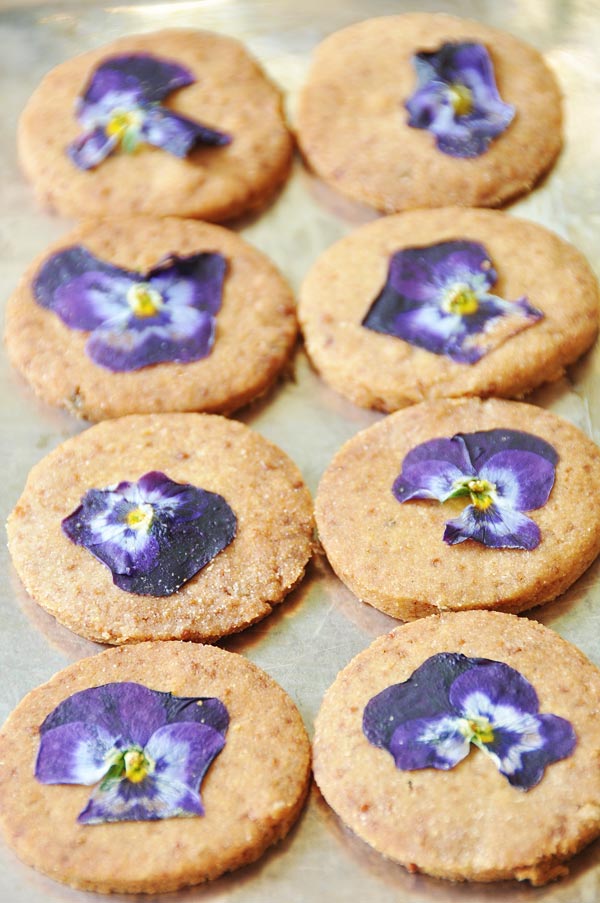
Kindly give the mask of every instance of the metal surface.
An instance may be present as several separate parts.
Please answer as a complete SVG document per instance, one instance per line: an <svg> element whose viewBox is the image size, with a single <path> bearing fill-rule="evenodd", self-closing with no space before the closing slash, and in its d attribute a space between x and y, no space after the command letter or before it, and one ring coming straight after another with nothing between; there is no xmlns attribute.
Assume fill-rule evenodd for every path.
<svg viewBox="0 0 600 903"><path fill-rule="evenodd" d="M0 285L6 298L31 258L71 225L37 210L17 167L14 135L19 111L44 72L66 58L123 34L169 26L194 26L225 32L243 40L288 94L292 117L295 93L305 77L311 50L329 32L369 16L410 10L408 0L303 0L197 0L186 2L135 4L67 3L5 7L0 14ZM570 878L539 889L513 883L461 886L413 875L379 857L344 829L313 788L307 808L290 836L258 863L201 888L147 899L303 903L321 900L414 903L501 901L552 901L556 903L592 903L600 898L600 840L573 861ZM600 157L600 5L594 0L450 0L418 4L411 6L468 16L511 31L539 48L557 74L566 97L566 147L555 170L533 194L511 208L515 213L545 224L575 243L600 270L600 181L597 176ZM358 652L397 623L355 599L333 575L324 559L315 560L304 583L275 613L253 629L221 643L226 648L247 655L280 682L297 703L310 731L323 694L339 670ZM285 449L298 462L312 491L333 453L344 440L382 416L358 409L329 390L310 369L303 352L297 352L293 377L280 384L267 398L241 413L240 418ZM305 172L298 162L291 180L272 206L258 218L238 225L243 235L276 261L295 288L320 251L373 214L342 200ZM69 632L28 599L15 576L3 543L0 549L0 722L27 692L69 663L101 649ZM3 476L2 509L5 518L19 496L30 467L60 442L86 426L39 403L1 358L2 432L0 471ZM600 664L599 624L600 564L596 564L559 600L531 614L563 635ZM592 352L561 382L537 392L531 400L570 419L598 441L600 437L599 352ZM90 899L27 869L0 843L0 900L15 903Z"/></svg>

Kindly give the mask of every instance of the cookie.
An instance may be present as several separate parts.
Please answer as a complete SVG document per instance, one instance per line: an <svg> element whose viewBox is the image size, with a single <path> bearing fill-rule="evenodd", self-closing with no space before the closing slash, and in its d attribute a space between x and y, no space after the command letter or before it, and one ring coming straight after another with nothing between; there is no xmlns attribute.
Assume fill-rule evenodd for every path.
<svg viewBox="0 0 600 903"><path fill-rule="evenodd" d="M597 334L600 296L596 278L583 256L571 245L540 226L496 211L448 209L432 211L415 211L369 223L330 247L317 261L303 282L298 313L312 363L334 388L359 405L390 411L427 399L476 395L519 397L543 383L555 379L592 344Z"/></svg>
<svg viewBox="0 0 600 903"><path fill-rule="evenodd" d="M469 20L436 14L412 13L363 21L330 35L318 48L300 99L297 123L299 144L308 162L320 177L345 195L388 213L416 207L465 206L494 206L531 189L536 180L551 167L561 148L561 96L556 80L537 51L508 34Z"/></svg>
<svg viewBox="0 0 600 903"><path fill-rule="evenodd" d="M446 610L493 609L516 613L548 601L565 591L588 567L600 551L600 510L588 502L600 492L600 450L570 423L543 409L515 402L471 399L423 403L390 416L354 436L339 450L322 477L314 506L320 539L335 573L360 599L396 618L407 620Z"/></svg>
<svg viewBox="0 0 600 903"><path fill-rule="evenodd" d="M53 878L81 889L109 893L160 893L204 881L256 860L269 846L284 837L300 813L310 776L310 748L302 720L292 700L266 673L241 656L211 647L169 641L110 650L69 666L24 698L0 732L0 825L9 844L23 861ZM74 783L40 783L33 771L45 779L60 777L59 748L65 762L83 725L64 724L73 731L67 739L41 750L41 726L65 699L89 691L78 698L91 719L103 709L100 696L116 700L145 698L149 733L164 721L165 694L183 697L195 707L198 696L205 714L200 726L216 750L200 785L200 806L197 791L187 804L186 816L142 820L77 820L91 798L86 809L115 816L115 802L126 798L125 789L140 795L143 810L145 786L152 780L152 753L167 790L169 747L161 746L162 760L156 755L156 739L140 742L148 759L141 764L151 774L144 784L130 763L126 775L117 782L116 793L90 786L101 780L103 768L83 786ZM121 737L135 731L135 714L122 705ZM184 713L170 714L170 721L193 721L182 702ZM111 712L102 718L102 729L111 736ZM155 811L169 802L159 790ZM133 683L147 689L131 690Z"/></svg>
<svg viewBox="0 0 600 903"><path fill-rule="evenodd" d="M312 549L312 502L298 469L282 451L244 425L212 415L172 414L130 417L104 422L66 441L35 466L8 523L9 546L16 569L31 597L63 624L88 639L114 644L152 639L187 639L209 641L243 629L266 616L301 579Z"/></svg>
<svg viewBox="0 0 600 903"><path fill-rule="evenodd" d="M264 392L273 382L293 348L297 329L294 300L288 285L267 258L229 230L189 220L170 218L159 220L141 217L86 223L58 241L31 265L8 304L5 339L10 360L45 401L68 409L77 416L98 420L130 414L170 411L199 411L229 413Z"/></svg>
<svg viewBox="0 0 600 903"><path fill-rule="evenodd" d="M19 159L40 203L70 217L96 217L138 214L190 216L221 222L263 205L288 175L293 145L284 121L280 93L239 42L223 35L188 29L171 29L123 38L64 62L48 73L33 94L21 115L18 136Z"/></svg>
<svg viewBox="0 0 600 903"><path fill-rule="evenodd" d="M600 833L600 775L596 766L600 750L600 725L596 714L600 700L600 674L581 652L553 632L534 622L495 612L466 612L434 616L400 628L377 640L342 671L326 694L317 718L313 756L315 778L325 798L344 823L379 852L411 870L454 880L492 881L513 878L540 885L568 872L563 863ZM424 731L428 726L434 738L444 715L449 741L433 751ZM425 755L436 765L424 766ZM519 745L527 732L529 745Z"/></svg>

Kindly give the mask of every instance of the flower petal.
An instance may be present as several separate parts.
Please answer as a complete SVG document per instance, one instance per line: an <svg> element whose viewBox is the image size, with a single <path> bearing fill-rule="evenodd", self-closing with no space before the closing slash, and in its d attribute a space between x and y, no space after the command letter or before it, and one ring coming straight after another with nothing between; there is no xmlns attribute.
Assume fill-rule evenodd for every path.
<svg viewBox="0 0 600 903"><path fill-rule="evenodd" d="M184 257L171 255L148 273L147 280L163 297L168 306L192 306L198 309L208 311L215 317L221 307L224 281L228 266L226 258L221 253L204 252Z"/></svg>
<svg viewBox="0 0 600 903"><path fill-rule="evenodd" d="M155 103L167 97L171 92L194 83L195 79L190 70L174 62L158 58L148 54L128 54L108 58L96 68L83 94L83 105L97 104L111 92L125 92L139 103Z"/></svg>
<svg viewBox="0 0 600 903"><path fill-rule="evenodd" d="M114 747L114 735L99 725L73 721L43 732L35 767L35 776L42 784L72 784L93 785L103 778L108 768L107 756Z"/></svg>
<svg viewBox="0 0 600 903"><path fill-rule="evenodd" d="M97 166L111 154L118 144L118 135L109 136L103 126L98 126L74 139L67 147L67 153L72 162L80 169L85 170L91 169Z"/></svg>
<svg viewBox="0 0 600 903"><path fill-rule="evenodd" d="M508 429L494 429L463 434L458 434L464 443L471 462L477 473L480 473L485 463L494 455L501 451L510 450L528 451L539 455L555 465L558 463L559 457L552 445L539 437L523 431Z"/></svg>
<svg viewBox="0 0 600 903"><path fill-rule="evenodd" d="M451 769L469 754L470 744L460 729L461 720L452 715L442 715L435 719L415 719L399 725L394 732L388 749L394 758L396 767L402 770L418 770L430 767L443 770Z"/></svg>
<svg viewBox="0 0 600 903"><path fill-rule="evenodd" d="M518 511L527 511L540 508L547 502L555 480L555 466L551 461L534 452L511 449L492 455L480 469L480 477L494 484L503 504L507 504Z"/></svg>
<svg viewBox="0 0 600 903"><path fill-rule="evenodd" d="M201 147L218 147L230 144L232 139L230 135L223 132L193 121L164 107L157 106L149 108L144 111L144 119L141 131L143 139L150 144L168 151L177 157L184 158L194 149Z"/></svg>
<svg viewBox="0 0 600 903"><path fill-rule="evenodd" d="M539 709L538 696L533 686L518 671L503 663L485 659L472 659L473 666L456 677L449 690L449 700L455 712L467 718L480 717L487 717L495 723L498 719L493 711L498 705L512 706L516 712L537 713ZM503 726L509 727L510 723Z"/></svg>
<svg viewBox="0 0 600 903"><path fill-rule="evenodd" d="M534 521L509 506L498 502L491 505L485 510L481 510L472 505L467 506L459 518L447 522L443 538L446 543L453 545L471 539L491 548L515 548L529 550L536 548L541 540L540 528Z"/></svg>
<svg viewBox="0 0 600 903"><path fill-rule="evenodd" d="M470 461L462 436L458 435L450 439L435 439L422 443L411 450L404 459L401 472L394 482L392 490L398 501L403 502L416 498L433 498L444 502L453 492L455 482L463 477L477 474Z"/></svg>
<svg viewBox="0 0 600 903"><path fill-rule="evenodd" d="M536 715L540 744L532 749L522 749L518 758L510 755L510 751L502 756L495 751L500 763L499 770L508 780L510 784L523 790L528 790L540 782L547 766L572 754L577 742L577 738L571 723L557 715Z"/></svg>

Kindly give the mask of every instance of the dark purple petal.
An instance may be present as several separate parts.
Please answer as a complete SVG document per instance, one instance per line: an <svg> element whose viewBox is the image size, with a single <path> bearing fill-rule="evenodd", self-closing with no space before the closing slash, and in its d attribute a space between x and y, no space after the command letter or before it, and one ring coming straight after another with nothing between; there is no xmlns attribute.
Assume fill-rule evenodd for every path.
<svg viewBox="0 0 600 903"><path fill-rule="evenodd" d="M157 58L147 54L129 54L108 58L96 68L83 94L83 105L100 103L109 93L126 92L134 97L138 103L155 103L165 98L173 91L194 83L195 79L191 71L174 62Z"/></svg>
<svg viewBox="0 0 600 903"><path fill-rule="evenodd" d="M481 473L481 470L486 462L500 451L515 450L531 452L544 458L555 466L559 460L559 456L551 444L535 435L521 431L509 429L493 429L464 434L457 434L465 445L470 460L477 473Z"/></svg>
<svg viewBox="0 0 600 903"><path fill-rule="evenodd" d="M443 770L451 769L469 754L470 744L460 729L461 723L457 716L442 714L438 718L430 719L423 718L411 720L399 725L394 731L389 744L389 751L394 759L396 767L402 770L418 770L431 767Z"/></svg>
<svg viewBox="0 0 600 903"><path fill-rule="evenodd" d="M509 705L522 712L537 713L539 709L538 697L534 688L518 671L503 663L490 660L479 659L476 666L462 672L451 685L449 692L449 701L455 711L464 714L470 697L474 694L481 694L489 701L492 708L500 704Z"/></svg>
<svg viewBox="0 0 600 903"><path fill-rule="evenodd" d="M443 501L448 497L456 480L467 475L475 476L476 472L471 462L462 436L458 435L450 439L434 439L420 444L407 453L402 465L402 471L393 484L392 490L398 501L403 502L413 498L433 498Z"/></svg>
<svg viewBox="0 0 600 903"><path fill-rule="evenodd" d="M200 310L209 311L214 317L220 311L224 282L228 264L226 258L218 252L203 252L185 257L180 257L174 254L169 256L147 274L147 280L164 298L166 304L192 306Z"/></svg>
<svg viewBox="0 0 600 903"><path fill-rule="evenodd" d="M67 148L67 154L78 169L87 170L97 166L114 151L118 143L118 137L115 135L109 136L101 125L91 131L83 133L70 143Z"/></svg>
<svg viewBox="0 0 600 903"><path fill-rule="evenodd" d="M532 550L538 546L542 538L538 525L523 514L509 506L496 502L483 511L469 504L460 517L447 522L443 538L446 543L453 545L471 539L490 548L510 548Z"/></svg>
<svg viewBox="0 0 600 903"><path fill-rule="evenodd" d="M201 147L218 147L228 145L232 140L231 136L225 133L201 124L165 108L159 106L150 108L144 111L144 120L141 131L142 137L147 143L165 150L183 159L194 149Z"/></svg>
<svg viewBox="0 0 600 903"><path fill-rule="evenodd" d="M114 746L115 736L97 724L89 724L79 721L73 721L43 731L35 768L35 777L42 784L73 784L92 785L100 781L107 771L107 755Z"/></svg>
<svg viewBox="0 0 600 903"><path fill-rule="evenodd" d="M510 784L524 790L528 790L540 782L547 766L571 755L577 743L577 738L571 723L557 715L537 715L538 728L542 744L540 748L522 753L520 767L514 770L501 767L499 771L506 776Z"/></svg>
<svg viewBox="0 0 600 903"><path fill-rule="evenodd" d="M517 511L527 511L541 508L547 501L554 484L555 474L555 464L534 452L511 449L501 451L489 458L479 471L481 477L495 485L497 493L503 505L509 505Z"/></svg>

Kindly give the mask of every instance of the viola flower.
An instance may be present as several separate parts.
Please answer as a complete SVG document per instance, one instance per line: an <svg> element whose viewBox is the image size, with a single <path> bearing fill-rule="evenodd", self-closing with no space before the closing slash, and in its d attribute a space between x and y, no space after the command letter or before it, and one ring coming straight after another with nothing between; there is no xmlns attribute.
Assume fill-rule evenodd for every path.
<svg viewBox="0 0 600 903"><path fill-rule="evenodd" d="M114 584L127 592L157 596L170 596L232 542L236 534L237 524L236 516L224 498L218 494L187 484L176 483L160 472L154 471L144 475L136 482L123 482L105 489L90 489L84 496L79 507L61 522L63 531L72 542L83 546L112 571Z"/></svg>
<svg viewBox="0 0 600 903"><path fill-rule="evenodd" d="M531 326L545 315L524 297L512 303L489 292L497 280L497 274L485 247L477 242L459 240L400 250L391 256L386 283L362 321L362 325L374 331L393 336L436 354L445 355L457 363L474 364L483 356L514 335Z"/></svg>
<svg viewBox="0 0 600 903"><path fill-rule="evenodd" d="M223 287L227 265L226 259L219 253L197 253L187 257L169 256L145 273L126 270L97 258L82 246L75 246L51 255L42 266L33 281L33 294L38 304L55 312L69 328L91 332L85 347L87 355L97 364L114 372L133 371L154 364L166 362L186 363L204 358L209 354L214 344L217 314L221 306Z"/></svg>
<svg viewBox="0 0 600 903"><path fill-rule="evenodd" d="M558 454L549 443L531 434L511 429L494 429L427 441L413 448L404 459L401 472L392 486L393 495L402 503L414 499L436 499L441 502L456 498L469 498L471 502L457 519L447 522L443 538L446 543L455 544L471 539L491 548L514 548L532 550L540 544L541 536L538 525L521 512L541 508L547 501L554 483Z"/></svg>
<svg viewBox="0 0 600 903"><path fill-rule="evenodd" d="M467 657L458 653L443 652L430 657L404 682L389 687L371 699L364 710L363 731L369 742L390 752L398 769L410 771L426 768L451 769L467 756L472 743L490 757L502 775L514 786L522 790L529 790L541 780L547 765L571 755L577 742L573 728L569 721L551 714L539 714L539 701L534 687L516 670L503 663L485 659Z"/></svg>
<svg viewBox="0 0 600 903"><path fill-rule="evenodd" d="M199 146L222 146L231 143L231 136L198 123L159 104L174 91L193 84L196 80L191 72L181 65L146 54L130 54L107 59L96 68L82 96L78 97L76 104L76 118L84 129L83 133L68 146L67 153L77 167L84 170L96 167L108 156L118 150L131 154L144 144L161 148L182 159Z"/></svg>
<svg viewBox="0 0 600 903"><path fill-rule="evenodd" d="M226 706L217 698L183 697L151 690L137 683L123 682L107 684L77 692L61 702L40 726L41 741L35 768L35 777L42 784L63 784L98 785L77 820L84 824L123 821L141 821L205 815L199 792L201 782L212 761L224 746L229 717Z"/></svg>
<svg viewBox="0 0 600 903"><path fill-rule="evenodd" d="M417 53L413 58L418 81L416 91L405 104L409 114L408 126L428 130L435 136L437 146L442 153L461 158L471 158L479 156L487 150L491 141L505 131L515 116L515 107L503 102L497 89L492 61L486 48L480 43L445 43L437 51Z"/></svg>

